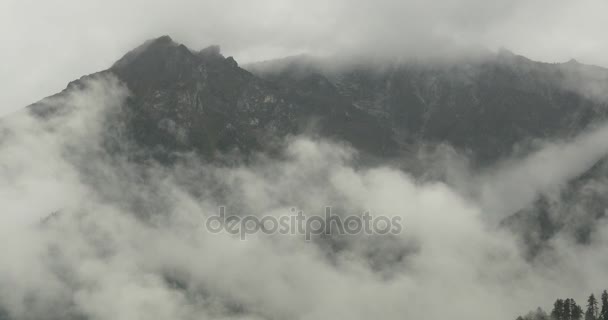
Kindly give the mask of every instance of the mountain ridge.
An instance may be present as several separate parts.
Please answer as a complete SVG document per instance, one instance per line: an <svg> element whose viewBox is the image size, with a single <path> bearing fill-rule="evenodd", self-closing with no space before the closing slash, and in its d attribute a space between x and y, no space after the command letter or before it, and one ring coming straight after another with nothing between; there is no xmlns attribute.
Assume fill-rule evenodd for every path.
<svg viewBox="0 0 608 320"><path fill-rule="evenodd" d="M94 176L87 183L96 184L95 178L106 179L106 172L97 173L94 165L87 167L87 159L108 155L135 161L134 170L142 170L144 177L150 161L154 168L176 168L185 154L197 156L195 164L207 163L231 166L233 158L239 164L261 154L263 162L279 154L291 137L301 135L331 140L350 147L355 156L353 169L371 163L398 167L407 173L407 185L429 180L446 182L441 172L428 178L438 155L432 149L427 157L417 158L421 150L446 147L470 161L471 171L484 173L503 161L528 155L539 148L540 142L567 141L608 120L608 103L602 93L608 83L608 70L580 64L574 61L561 64L539 63L504 50L484 60L455 64L432 64L397 61L392 63L360 62L354 64L300 56L241 67L233 58L223 56L218 45L195 51L165 36L149 41L130 51L109 68L73 81L61 92L29 106L25 109L42 121L59 118L71 108L61 104L61 98L84 91L97 80L110 77L131 93L101 125L102 152L89 154L88 146L83 146L82 158L75 157L85 177ZM592 237L596 222L605 216L600 210L607 204L602 188L589 192L589 186L606 178L608 158L604 157L583 173L569 181L555 193L543 192L529 206L503 219L501 227L513 229L529 247L530 260L541 250L550 249L551 239L560 232L571 234L582 244ZM136 196L133 211L147 219L148 210L155 212ZM377 257L370 251L370 261L386 259L391 263L401 263L405 253L399 252L393 257ZM185 280L171 274L165 280L181 290L187 287ZM124 189L99 191L102 199L114 197ZM153 202L165 205L162 193L151 193ZM340 247L341 243L328 239L320 239L332 246ZM123 139L136 148L124 148L117 139ZM204 172L186 183L198 183ZM202 185L202 189L210 188L212 194L217 186ZM147 187L145 177L137 185ZM266 175L273 175L272 168L268 166ZM561 207L561 202L569 202L571 206ZM61 121L49 121L60 126Z"/></svg>
<svg viewBox="0 0 608 320"><path fill-rule="evenodd" d="M320 136L333 136L374 157L401 157L426 144L446 143L472 156L476 164L486 166L537 139L565 138L574 135L590 125L607 118L608 100L603 89L608 87L608 69L571 62L560 64L536 62L506 50L469 63L439 65L403 62L337 61L303 55L241 66L231 57L224 57L216 44L196 52L174 41L168 35L147 41L127 53L108 69L71 82L64 91L77 87L85 78L99 74L114 74L133 92L132 105L125 110L132 113L131 118L143 120L128 126L136 127L134 138L151 147L159 141L162 148L172 151L192 150L211 156L218 150L223 153L235 148L247 153L278 142L272 137L318 131ZM162 121L183 127L189 140L184 144L156 127ZM44 100L27 107L40 114L45 113ZM241 120L235 131L225 129L237 120ZM177 110L188 115L188 120L179 117ZM206 120L201 117L201 112L207 112ZM161 108L143 108L154 104ZM244 122L259 123L255 127ZM268 106L265 113L260 106ZM145 137L151 132L155 138ZM594 86L585 86L586 81Z"/></svg>

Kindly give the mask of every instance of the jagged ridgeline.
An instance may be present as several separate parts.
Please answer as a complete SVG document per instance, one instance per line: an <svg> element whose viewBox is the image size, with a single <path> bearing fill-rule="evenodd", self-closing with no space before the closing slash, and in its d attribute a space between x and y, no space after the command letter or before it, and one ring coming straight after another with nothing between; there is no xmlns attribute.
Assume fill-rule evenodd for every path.
<svg viewBox="0 0 608 320"><path fill-rule="evenodd" d="M383 159L402 158L426 143L447 143L469 154L480 165L487 165L525 145L532 139L567 137L577 134L593 123L606 119L606 89L608 82L608 70L583 64L572 61L560 65L535 62L503 50L497 54L490 53L468 60L464 59L445 63L427 63L423 61L398 61L343 57L324 59L300 56L248 65L245 70L231 57L223 57L217 45L197 52L175 42L167 35L147 42L128 53L109 69L73 82L65 90L74 90L82 86L84 79L107 74L116 75L133 93L124 114L128 135L141 145L159 151L156 155L162 158L175 151L195 151L207 157L235 150L245 154L255 151L272 150L286 135L309 133L346 142L365 154ZM48 114L44 100L29 108L40 114Z"/></svg>
<svg viewBox="0 0 608 320"><path fill-rule="evenodd" d="M239 67L234 58L222 56L217 45L198 51L193 51L165 36L148 42L128 53L109 69L80 79L71 83L65 91L75 90L84 85L86 79L111 74L116 76L127 85L132 94L119 120L125 123L126 135L139 145L153 151L153 156L165 161L172 153L194 151L203 156L212 158L218 154L236 151L245 156L253 151L265 151L274 150L283 137L308 131L350 142L355 147L375 155L395 154L397 147L389 129L383 126L376 118L348 103L336 95L324 97L325 101L318 103L294 90L285 90L280 83L267 81ZM50 113L43 100L29 108L36 113L45 116Z"/></svg>

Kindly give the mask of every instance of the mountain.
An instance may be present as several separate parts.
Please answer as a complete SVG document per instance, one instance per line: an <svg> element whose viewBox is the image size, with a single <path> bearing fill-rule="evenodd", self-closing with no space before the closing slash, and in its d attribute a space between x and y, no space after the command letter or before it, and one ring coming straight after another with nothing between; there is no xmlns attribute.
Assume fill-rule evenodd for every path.
<svg viewBox="0 0 608 320"><path fill-rule="evenodd" d="M169 163L180 153L193 152L208 160L224 159L227 154L240 161L257 152L273 154L281 148L283 139L292 135L304 134L333 139L350 145L361 153L361 159L395 163L406 167L418 150L428 145L446 144L471 157L474 169L488 167L513 154L525 154L535 149L535 141L572 137L608 119L608 70L571 61L560 64L536 62L504 50L479 57L439 63L420 60L375 60L367 58L345 57L321 58L298 56L252 64L242 69L232 57L224 57L216 45L197 52L175 42L168 35L146 42L128 53L108 69L71 82L63 92L27 107L39 117L51 117L60 111L51 101L87 85L85 80L112 74L128 87L132 94L113 120L112 129L122 128L124 137L146 152L137 156ZM575 209L551 206L550 198L563 200L581 194L571 205L589 214L591 218L576 226L569 224L582 241L588 237L593 220L604 215L600 209L605 203L601 191L588 193L588 184L605 176L604 161L570 184L558 195L540 197L535 203L506 220L505 224L524 231L526 242L535 243L548 239L564 226L563 216L567 216ZM107 143L114 153L121 151L117 143Z"/></svg>
<svg viewBox="0 0 608 320"><path fill-rule="evenodd" d="M608 180L608 157L604 157L583 174L568 182L560 188L543 193L531 204L502 221L502 225L521 235L521 239L528 249L528 254L532 256L544 249L550 248L548 241L558 234L563 233L567 234L580 244L586 244L591 243L591 239L596 228L602 225L597 222L606 217L606 208L608 208L608 200L606 187Z"/></svg>
<svg viewBox="0 0 608 320"><path fill-rule="evenodd" d="M346 100L350 104L374 116L393 132L393 137L402 145L413 145L423 143L447 143L463 151L470 151L474 159L481 165L487 165L513 152L515 148L531 140L572 136L592 124L605 120L608 100L605 91L598 88L608 88L608 70L580 64L574 61L563 64L551 64L536 62L503 50L497 54L455 63L395 62L354 61L336 67L331 61L302 56L250 65L249 70L267 80L282 83L285 87L302 90L312 100L321 100L328 90ZM327 89L318 87L317 83L326 83Z"/></svg>
<svg viewBox="0 0 608 320"><path fill-rule="evenodd" d="M309 132L342 140L367 153L382 158L398 157L425 143L446 143L470 154L481 165L490 164L532 140L572 136L592 124L606 119L608 98L601 89L608 85L608 70L580 64L574 61L562 64L538 63L505 51L479 59L457 63L436 64L420 62L390 62L355 61L351 63L333 63L341 59L321 59L302 56L249 65L245 71L232 57L224 58L216 45L196 52L176 43L167 35L147 42L128 53L107 70L84 78L111 72L125 83L133 94L125 111L131 136L141 145L167 151L196 151L207 156L236 149L244 153L272 148L286 135ZM46 112L43 101L29 107L39 114ZM82 79L71 83L67 89L78 87Z"/></svg>
<svg viewBox="0 0 608 320"><path fill-rule="evenodd" d="M323 95L324 104L315 104L295 92L282 90L279 84L260 78L241 68L232 57L225 58L217 45L198 51L193 51L175 42L167 35L147 42L128 53L107 70L83 78L69 84L66 91L83 86L86 79L106 74L114 75L127 85L132 95L124 109L121 119L127 129L127 135L140 146L148 149L156 159L168 160L174 152L194 152L212 159L219 153L227 153L235 151L244 156L254 151L271 151L288 135L311 131L321 135L347 141L357 148L374 154L381 155L393 152L395 144L390 134L374 117L344 102L337 96ZM42 101L29 107L36 114L44 116L49 114L49 104Z"/></svg>
<svg viewBox="0 0 608 320"><path fill-rule="evenodd" d="M231 57L225 57L217 45L194 51L166 36L148 41L128 53L107 69L73 81L61 92L26 108L38 121L25 117L25 139L4 139L22 128L19 121L7 130L0 125L0 141L23 148L7 148L3 173L9 182L4 200L15 197L17 215L22 214L23 194L34 184L35 199L60 197L31 209L52 212L23 230L34 233L32 252L7 252L12 259L7 279L16 274L28 281L13 298L13 281L5 282L0 300L0 319L103 319L126 315L134 308L161 318L299 318L317 318L336 308L333 297L346 296L342 302L359 304L371 296L391 299L379 306L391 309L405 298L424 292L423 309L436 309L437 293L446 288L461 294L463 314L477 314L480 298L491 292L499 297L489 301L508 312L516 305L498 298L510 299L529 290L534 294L559 288L546 261L535 260L557 235L572 235L579 244L592 243L596 224L605 217L608 156L592 164L606 147L597 148L588 170L552 190L544 190L524 208L519 203L500 224L519 235L530 255L523 258L513 238L476 215L486 208L465 185L463 193L444 176L425 175L435 167L434 153L425 150L446 146L471 161L461 171L492 175L508 162L537 154L541 142L575 138L608 120L608 70L574 61L558 64L535 62L506 50L447 61L358 57L349 55L320 58L303 55L241 66ZM254 212L281 214L282 210L301 203L308 208L334 202L340 214L374 205L407 218L404 236L381 234L362 237L322 234L303 244L296 238L267 237L245 242L224 235L211 239L211 233L200 229L200 220L225 205L237 214ZM330 144L290 139L297 134L332 140ZM504 189L498 188L488 193L501 199L520 185ZM335 143L356 149L354 159L343 159L344 150ZM295 146L302 153L285 161L285 148ZM505 178L517 182L538 167ZM77 103L81 117L65 117ZM444 179L447 184L418 183L424 179ZM82 111L103 107L103 117ZM352 299L345 293L362 289L363 295ZM393 318L410 315L406 304ZM350 318L354 309L336 316ZM138 298L149 293L155 296L150 300ZM169 308L155 308L167 300ZM477 175L465 183L477 184ZM453 313L450 308L435 315ZM529 301L530 293L518 300Z"/></svg>

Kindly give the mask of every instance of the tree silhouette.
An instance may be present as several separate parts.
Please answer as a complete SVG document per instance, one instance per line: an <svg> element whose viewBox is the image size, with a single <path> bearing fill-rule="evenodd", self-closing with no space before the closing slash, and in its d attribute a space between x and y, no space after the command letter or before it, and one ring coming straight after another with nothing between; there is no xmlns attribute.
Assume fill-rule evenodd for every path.
<svg viewBox="0 0 608 320"><path fill-rule="evenodd" d="M601 320L608 320L608 292L605 290L604 290L601 296L601 302L602 304L600 313L599 318Z"/></svg>
<svg viewBox="0 0 608 320"><path fill-rule="evenodd" d="M569 298L567 298L564 302L563 308L563 312L562 319L565 320L572 320L572 312L573 300Z"/></svg>
<svg viewBox="0 0 608 320"><path fill-rule="evenodd" d="M575 299L570 299L571 303L570 310L570 319L573 320L581 320L583 316L583 312L582 308L578 305L576 303L574 300Z"/></svg>
<svg viewBox="0 0 608 320"><path fill-rule="evenodd" d="M564 300L563 299L559 299L554 303L554 307L551 313L551 318L554 320L581 320L583 315L583 311L581 307L576 303L574 299L568 298Z"/></svg>
<svg viewBox="0 0 608 320"><path fill-rule="evenodd" d="M598 308L598 302L595 297L594 294L591 294L588 299L587 302L587 308L585 314L585 320L597 320L599 311Z"/></svg>
<svg viewBox="0 0 608 320"><path fill-rule="evenodd" d="M564 306L565 302L561 299L557 299L555 303L554 302L554 307L552 311L551 310L551 315L552 319L557 320L567 320L564 316Z"/></svg>
<svg viewBox="0 0 608 320"><path fill-rule="evenodd" d="M608 291L604 290L601 296L601 311L598 306L598 302L594 294L590 295L587 300L586 310L584 312L582 307L577 304L575 300L571 298L563 299L557 299L553 305L553 308L549 316L539 307L536 312L531 312L524 316L517 317L517 320L593 320L608 320Z"/></svg>

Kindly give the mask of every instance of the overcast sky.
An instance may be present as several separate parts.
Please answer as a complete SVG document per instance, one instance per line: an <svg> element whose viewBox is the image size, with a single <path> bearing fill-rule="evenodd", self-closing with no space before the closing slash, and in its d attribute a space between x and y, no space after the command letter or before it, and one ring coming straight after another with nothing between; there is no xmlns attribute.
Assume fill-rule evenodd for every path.
<svg viewBox="0 0 608 320"><path fill-rule="evenodd" d="M608 0L449 0L439 1L389 0L314 0L302 1L280 0L176 0L172 1L138 0L0 0L0 39L3 45L0 50L0 83L2 90L0 97L0 114L10 112L63 89L68 82L83 75L107 68L128 50L151 38L166 34L196 50L211 44L220 44L225 55L234 55L239 63L306 52L320 54L343 50L356 51L380 50L397 54L414 51L437 50L437 45L447 43L469 46L483 46L493 50L501 46L536 60L558 62L574 58L585 63L608 66L607 44L605 33L608 28Z"/></svg>

